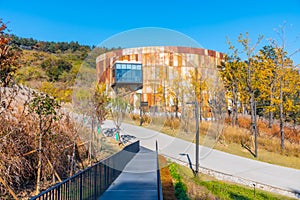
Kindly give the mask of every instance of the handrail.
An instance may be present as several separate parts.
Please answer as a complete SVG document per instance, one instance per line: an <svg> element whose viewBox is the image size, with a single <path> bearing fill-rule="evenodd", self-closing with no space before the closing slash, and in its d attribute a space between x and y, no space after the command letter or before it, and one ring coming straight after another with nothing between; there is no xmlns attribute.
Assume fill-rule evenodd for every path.
<svg viewBox="0 0 300 200"><path fill-rule="evenodd" d="M52 199L59 200L70 199L74 200L91 199L95 199L99 198L118 176L119 176L126 165L133 157L139 150L140 146L139 141L137 141L123 148L123 150L81 171L75 174L71 177L67 179L62 181L42 192L36 196L32 197L31 200L37 200Z"/></svg>

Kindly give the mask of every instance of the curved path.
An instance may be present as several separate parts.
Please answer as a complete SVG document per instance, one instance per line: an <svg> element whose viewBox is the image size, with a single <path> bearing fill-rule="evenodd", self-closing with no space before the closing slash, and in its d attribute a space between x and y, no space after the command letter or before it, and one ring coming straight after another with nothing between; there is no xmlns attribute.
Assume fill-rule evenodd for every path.
<svg viewBox="0 0 300 200"><path fill-rule="evenodd" d="M209 148L200 145L200 167L208 169L225 174L244 179L276 188L288 191L294 193L296 197L300 198L300 170L293 169L270 164L230 154ZM179 161L188 163L187 156L184 154L188 154L193 164L195 160L195 144L187 141L169 136L152 130L137 126L127 124L123 123L121 127L122 131L121 134L128 134L136 136L140 141L140 145L155 151L155 142L158 141L159 150L159 154L162 154ZM103 127L115 127L112 121L106 120Z"/></svg>

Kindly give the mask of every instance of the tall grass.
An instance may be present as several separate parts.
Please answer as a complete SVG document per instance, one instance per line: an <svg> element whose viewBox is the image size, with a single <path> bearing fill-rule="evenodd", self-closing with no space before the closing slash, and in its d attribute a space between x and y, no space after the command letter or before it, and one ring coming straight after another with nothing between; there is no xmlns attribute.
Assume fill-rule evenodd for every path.
<svg viewBox="0 0 300 200"><path fill-rule="evenodd" d="M247 147L250 151L254 152L254 138L249 129L251 123L250 118L244 117L240 117L238 122L239 126L232 126L229 119L225 119L222 123L213 121L202 121L199 126L200 136L200 144L210 147L214 147L223 151L251 158L251 154L243 147ZM278 124L274 124L272 128L268 128L267 122L262 120L258 120L258 127L259 133L258 140L259 160L267 162L286 166L299 168L297 163L300 163L299 159L300 157L300 141L299 130L294 127L286 127L285 130L286 136L285 145L285 149L281 150ZM145 116L145 121L143 125L144 127L159 131L172 136L190 141L195 143L195 120L188 119L184 121L173 117L155 117ZM135 120L139 120L139 115L131 115L131 119ZM278 157L275 156L277 153Z"/></svg>

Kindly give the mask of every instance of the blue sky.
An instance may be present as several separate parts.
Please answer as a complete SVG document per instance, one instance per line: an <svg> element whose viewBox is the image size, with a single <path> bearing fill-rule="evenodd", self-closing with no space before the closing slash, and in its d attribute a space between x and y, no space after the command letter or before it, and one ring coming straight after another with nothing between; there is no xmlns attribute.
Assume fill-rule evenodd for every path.
<svg viewBox="0 0 300 200"><path fill-rule="evenodd" d="M11 0L0 0L0 17L5 22L9 22L8 26L12 33L24 37L32 37L39 40L56 41L77 41L82 44L96 45L115 34L131 29L145 27L161 27L178 31L192 38L205 48L228 53L228 46L226 43L226 35L232 40L235 40L239 34L248 31L253 41L261 34L265 35L264 43L267 43L266 39L271 38L278 38L274 29L286 22L287 26L286 31L287 50L291 53L300 47L300 26L300 0L273 1L269 0L235 1L224 1L216 0L212 1L190 0L178 0L166 1L160 0L145 1L141 0L113 1L108 0L102 1L82 1L54 0L50 1L24 0L17 1ZM300 63L300 54L293 57L296 63Z"/></svg>

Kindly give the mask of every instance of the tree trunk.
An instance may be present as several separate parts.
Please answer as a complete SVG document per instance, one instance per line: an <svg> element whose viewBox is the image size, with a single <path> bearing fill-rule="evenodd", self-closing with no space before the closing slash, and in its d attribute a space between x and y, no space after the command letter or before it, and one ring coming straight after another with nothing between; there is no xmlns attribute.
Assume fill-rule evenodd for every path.
<svg viewBox="0 0 300 200"><path fill-rule="evenodd" d="M100 153L101 149L101 145L100 138L102 134L102 120L103 119L99 120L99 127L100 131L98 132L97 139L97 145L98 143L97 147Z"/></svg>
<svg viewBox="0 0 300 200"><path fill-rule="evenodd" d="M89 164L92 165L92 148L94 137L93 138L94 130L94 119L92 116L91 129L92 129L91 132L90 138L89 153Z"/></svg>
<svg viewBox="0 0 300 200"><path fill-rule="evenodd" d="M250 100L251 118L251 131L254 137L254 143L255 153L255 157L257 157L257 133L256 116L256 103L254 97L254 92L252 87L251 72L251 66L250 62L247 63L248 67L248 78L247 83L248 91L250 94Z"/></svg>
<svg viewBox="0 0 300 200"><path fill-rule="evenodd" d="M38 164L37 179L36 191L36 195L40 193L40 185L41 175L42 159L42 130L40 130L39 140L38 155ZM40 126L41 128L41 124L40 122Z"/></svg>
<svg viewBox="0 0 300 200"><path fill-rule="evenodd" d="M255 152L255 157L259 156L258 155L258 142L257 140L258 134L256 117L257 117L256 112L257 108L256 110L256 102L254 102L254 132L255 136L254 140Z"/></svg>
<svg viewBox="0 0 300 200"><path fill-rule="evenodd" d="M268 128L272 128L273 122L273 112L271 111L269 111L269 114L268 119L269 117L268 124Z"/></svg>
<svg viewBox="0 0 300 200"><path fill-rule="evenodd" d="M200 90L199 95L200 93L200 98L199 111L198 110L196 111L200 113L199 114L200 123L202 123L202 100L203 102L202 97L202 93L201 84L201 80L200 83Z"/></svg>
<svg viewBox="0 0 300 200"><path fill-rule="evenodd" d="M254 102L254 95L252 91L250 100L251 114L251 130L254 137L254 145L255 153L255 157L257 157L257 134L256 117L256 108L255 110L256 106L256 102Z"/></svg>
<svg viewBox="0 0 300 200"><path fill-rule="evenodd" d="M273 102L272 104L273 94L273 88L271 84L270 93L270 105L269 114L268 118L269 116L268 122L269 120L268 127L268 128L272 128L273 122L273 112L271 111L273 104L272 106Z"/></svg>
<svg viewBox="0 0 300 200"><path fill-rule="evenodd" d="M165 82L165 78L163 81L163 96L164 108L164 112L167 113L167 108L166 110L167 105L166 98L166 93Z"/></svg>
<svg viewBox="0 0 300 200"><path fill-rule="evenodd" d="M282 83L282 76L280 79L280 128L281 144L281 148L283 151L284 147L284 136L283 121L283 98Z"/></svg>
<svg viewBox="0 0 300 200"><path fill-rule="evenodd" d="M233 115L232 118L232 125L234 126L238 125L238 115L237 100L237 90L236 85L234 85L233 90L233 100L232 104L233 102L232 115Z"/></svg>
<svg viewBox="0 0 300 200"><path fill-rule="evenodd" d="M178 103L178 97L176 97L175 100L175 117L178 118L178 112L179 108Z"/></svg>
<svg viewBox="0 0 300 200"><path fill-rule="evenodd" d="M56 184L55 183L55 171L53 167L52 169L52 185Z"/></svg>
<svg viewBox="0 0 300 200"><path fill-rule="evenodd" d="M74 168L75 163L74 165L75 161L75 157L76 153L75 155L76 149L76 142L74 138L73 149L71 161L70 174L70 178L72 176L74 171L75 171L75 166Z"/></svg>
<svg viewBox="0 0 300 200"><path fill-rule="evenodd" d="M153 96L154 100L153 103L154 101L154 114L156 114L156 109L157 111L156 104L156 94L155 96L156 92L155 91Z"/></svg>

